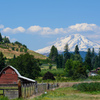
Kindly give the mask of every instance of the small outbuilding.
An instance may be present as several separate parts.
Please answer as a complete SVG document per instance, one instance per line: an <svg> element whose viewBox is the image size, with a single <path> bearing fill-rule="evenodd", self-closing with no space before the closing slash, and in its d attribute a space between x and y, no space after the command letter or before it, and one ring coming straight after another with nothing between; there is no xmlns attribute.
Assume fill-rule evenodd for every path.
<svg viewBox="0 0 100 100"><path fill-rule="evenodd" d="M2 70L0 73L0 84L18 84L18 80L20 79L23 84L26 83L35 83L36 81L26 77L22 76L21 75L17 70L16 68L15 70L15 68L11 66L8 66L3 69Z"/></svg>

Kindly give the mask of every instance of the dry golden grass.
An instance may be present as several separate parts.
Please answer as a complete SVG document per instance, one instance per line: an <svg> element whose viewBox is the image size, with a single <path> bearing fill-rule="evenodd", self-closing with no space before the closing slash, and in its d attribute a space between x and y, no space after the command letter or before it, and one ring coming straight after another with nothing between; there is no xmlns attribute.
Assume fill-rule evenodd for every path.
<svg viewBox="0 0 100 100"><path fill-rule="evenodd" d="M9 48L9 49L0 48L0 53L1 51L4 55L4 57L9 58L13 58L15 54L16 57L20 55L21 54L25 54L25 52L19 52L21 51L19 49L21 49L17 47L19 46L18 45L14 45L14 46L12 44L8 44ZM35 58L38 59L36 58L41 59L47 59L47 57L41 54L35 52L31 50L27 50L28 53L32 55L34 55ZM18 49L19 51L13 50L10 48L13 47L15 47L15 49L18 48Z"/></svg>

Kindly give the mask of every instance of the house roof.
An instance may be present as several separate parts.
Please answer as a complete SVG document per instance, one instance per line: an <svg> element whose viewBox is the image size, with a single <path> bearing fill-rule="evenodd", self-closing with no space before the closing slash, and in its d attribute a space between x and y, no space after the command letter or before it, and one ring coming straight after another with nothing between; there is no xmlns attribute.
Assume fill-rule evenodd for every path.
<svg viewBox="0 0 100 100"><path fill-rule="evenodd" d="M30 82L37 82L35 80L22 76L21 75L16 68L13 67L9 65L9 66L6 67L2 69L2 72L1 70L0 75L3 71L5 69L9 67L14 70L17 74L19 78Z"/></svg>

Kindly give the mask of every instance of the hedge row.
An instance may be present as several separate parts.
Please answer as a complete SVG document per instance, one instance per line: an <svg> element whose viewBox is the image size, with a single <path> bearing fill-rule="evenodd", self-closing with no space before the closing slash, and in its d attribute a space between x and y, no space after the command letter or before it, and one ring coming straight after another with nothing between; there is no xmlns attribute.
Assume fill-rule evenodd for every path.
<svg viewBox="0 0 100 100"><path fill-rule="evenodd" d="M77 89L78 90L83 91L87 92L85 91L91 92L96 91L100 91L100 83L98 82L92 83L94 82L90 83L82 83L73 85L73 87Z"/></svg>

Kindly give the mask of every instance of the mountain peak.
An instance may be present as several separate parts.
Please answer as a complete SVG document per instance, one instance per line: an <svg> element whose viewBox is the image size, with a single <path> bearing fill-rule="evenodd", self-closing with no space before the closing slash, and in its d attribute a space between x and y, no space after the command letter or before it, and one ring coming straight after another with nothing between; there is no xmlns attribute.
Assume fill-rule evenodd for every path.
<svg viewBox="0 0 100 100"><path fill-rule="evenodd" d="M79 34L71 34L73 35L69 35L65 37L58 40L53 44L56 48L57 46L58 51L63 52L64 51L64 47L67 43L69 45L69 49L70 51L74 51L75 50L75 46L78 45L80 51L87 51L88 48L94 48L97 53L100 47L100 45L91 41L84 36ZM44 54L42 53L49 53L52 46L53 45L47 47L46 47L42 49L37 50L36 52Z"/></svg>

